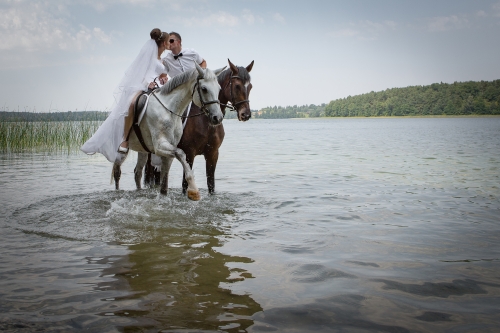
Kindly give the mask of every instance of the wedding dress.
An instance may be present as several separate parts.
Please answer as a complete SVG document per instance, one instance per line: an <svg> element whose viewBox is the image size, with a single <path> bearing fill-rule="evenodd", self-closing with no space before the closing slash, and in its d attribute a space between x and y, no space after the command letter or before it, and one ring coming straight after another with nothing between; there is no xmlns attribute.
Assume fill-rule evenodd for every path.
<svg viewBox="0 0 500 333"><path fill-rule="evenodd" d="M166 73L166 69L163 63L158 58L158 46L154 40L150 39L145 44L136 58L127 70L114 92L114 103L107 118L101 125L89 140L86 141L80 149L87 154L101 153L112 163L121 160L122 154L118 153L118 148L123 141L124 129L124 119L128 115L129 107L134 97L141 91L146 91L150 82L151 82L162 73Z"/></svg>

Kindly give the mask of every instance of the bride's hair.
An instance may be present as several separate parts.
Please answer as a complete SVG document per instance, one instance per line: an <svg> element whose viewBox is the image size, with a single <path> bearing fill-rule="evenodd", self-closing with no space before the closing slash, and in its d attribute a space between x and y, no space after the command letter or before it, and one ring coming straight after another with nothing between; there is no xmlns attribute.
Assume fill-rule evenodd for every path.
<svg viewBox="0 0 500 333"><path fill-rule="evenodd" d="M159 47L163 41L167 39L169 36L169 34L165 32L162 32L160 29L156 28L150 32L151 39L155 40L155 41Z"/></svg>

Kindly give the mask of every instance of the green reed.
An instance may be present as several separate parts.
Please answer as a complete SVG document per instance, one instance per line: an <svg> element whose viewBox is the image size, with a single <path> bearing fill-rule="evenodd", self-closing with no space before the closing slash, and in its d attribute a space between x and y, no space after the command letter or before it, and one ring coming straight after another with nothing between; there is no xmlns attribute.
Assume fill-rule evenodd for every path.
<svg viewBox="0 0 500 333"><path fill-rule="evenodd" d="M35 152L65 152L69 153L77 151L85 141L89 139L101 124L102 120L92 120L88 121L63 121L59 122L55 121L26 122L0 122L0 153L6 153Z"/></svg>

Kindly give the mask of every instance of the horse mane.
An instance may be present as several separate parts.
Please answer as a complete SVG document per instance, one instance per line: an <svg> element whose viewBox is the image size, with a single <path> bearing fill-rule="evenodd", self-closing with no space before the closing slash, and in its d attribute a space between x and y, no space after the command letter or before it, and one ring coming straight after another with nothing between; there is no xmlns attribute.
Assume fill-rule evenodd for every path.
<svg viewBox="0 0 500 333"><path fill-rule="evenodd" d="M167 83L160 88L160 92L163 94L167 94L174 90L174 89L187 82L190 81L191 77L195 75L196 69L195 69L188 71L175 76L169 80L168 81Z"/></svg>
<svg viewBox="0 0 500 333"><path fill-rule="evenodd" d="M181 85L186 83L191 80L196 76L198 76L198 72L196 68L193 69L175 76L172 78L164 85L160 89L160 94L167 94L169 93ZM213 80L217 79L216 75L210 69L205 69L204 79Z"/></svg>
<svg viewBox="0 0 500 333"><path fill-rule="evenodd" d="M246 69L245 67L237 66L239 70L237 75L244 83L251 80L250 74L249 73ZM219 84L221 84L226 80L228 76L232 75L232 72L230 68L229 68L225 70L220 74L219 73L218 80Z"/></svg>

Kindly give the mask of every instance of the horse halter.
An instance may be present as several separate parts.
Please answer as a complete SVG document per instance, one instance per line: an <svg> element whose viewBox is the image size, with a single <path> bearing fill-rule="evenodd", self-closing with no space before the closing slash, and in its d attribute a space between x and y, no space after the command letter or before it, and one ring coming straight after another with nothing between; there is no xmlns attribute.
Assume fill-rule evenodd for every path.
<svg viewBox="0 0 500 333"><path fill-rule="evenodd" d="M201 108L200 109L208 116L211 114L207 108L208 105L213 104L217 104L221 105L220 101L218 99L205 102L203 99L199 82L202 78L198 75L197 80L197 81L193 88L192 98L194 97L195 89L199 92L198 93L200 100L201 104ZM191 116L191 117L203 114L199 112L199 114Z"/></svg>
<svg viewBox="0 0 500 333"><path fill-rule="evenodd" d="M238 76L232 75L229 80L224 89L225 90L229 85L230 91L230 101L231 105L227 104L220 104L231 109L234 111L237 111L237 106L243 103L249 102L249 99L242 100L237 102L235 102L234 98L232 80L235 79L240 79L240 77ZM248 91L247 89L246 94L248 97Z"/></svg>

